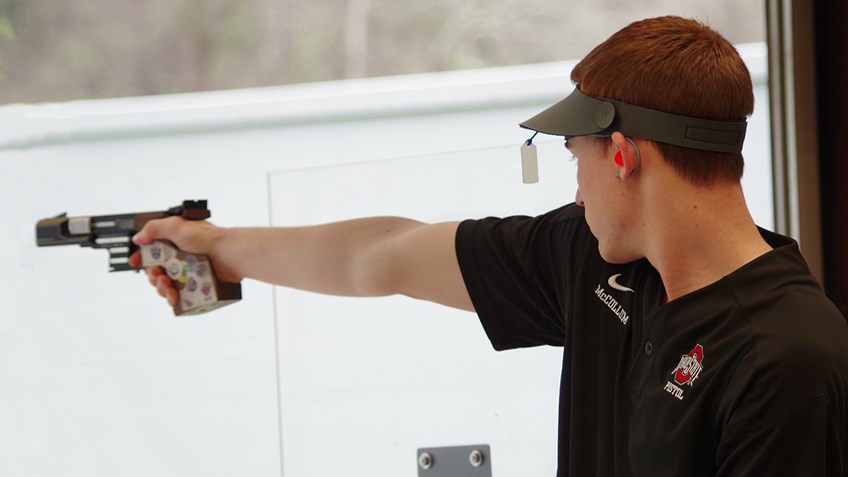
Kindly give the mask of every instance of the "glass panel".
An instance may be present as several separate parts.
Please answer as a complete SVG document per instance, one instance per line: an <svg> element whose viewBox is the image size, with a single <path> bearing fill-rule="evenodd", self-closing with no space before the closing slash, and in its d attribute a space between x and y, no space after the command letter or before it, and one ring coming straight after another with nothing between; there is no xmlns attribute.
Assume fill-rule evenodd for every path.
<svg viewBox="0 0 848 477"><path fill-rule="evenodd" d="M555 474L556 426L561 349L550 348L494 353L474 314L400 297L370 299L329 297L279 288L276 293L284 474L302 477L334 475L368 476L375 475L416 476L416 448L479 443L491 444L494 468L501 475L551 475ZM270 180L272 226L319 223L360 216L397 215L433 222L494 214L501 215L542 213L571 200L576 192L575 165L566 160L561 141L541 142L539 154L562 156L562 160L545 162L543 181L533 187L521 184L516 147L501 147L272 174Z"/></svg>

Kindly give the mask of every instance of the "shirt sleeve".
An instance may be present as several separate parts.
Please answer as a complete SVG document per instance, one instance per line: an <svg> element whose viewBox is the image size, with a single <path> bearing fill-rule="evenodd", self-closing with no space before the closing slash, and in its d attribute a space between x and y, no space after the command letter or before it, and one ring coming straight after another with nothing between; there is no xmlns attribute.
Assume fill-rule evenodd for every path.
<svg viewBox="0 0 848 477"><path fill-rule="evenodd" d="M563 345L566 325L566 311L571 278L590 244L590 234L583 218L582 208L570 205L538 217L489 218L462 222L457 232L456 243L457 257L467 289L483 326L495 349L499 350L540 345Z"/></svg>
<svg viewBox="0 0 848 477"><path fill-rule="evenodd" d="M846 457L842 452L842 442L846 437L844 428L838 427L827 396L820 396L803 402L764 426L734 435L723 436L718 452L718 476L763 476L770 475L816 477L842 477L846 474L845 461Z"/></svg>

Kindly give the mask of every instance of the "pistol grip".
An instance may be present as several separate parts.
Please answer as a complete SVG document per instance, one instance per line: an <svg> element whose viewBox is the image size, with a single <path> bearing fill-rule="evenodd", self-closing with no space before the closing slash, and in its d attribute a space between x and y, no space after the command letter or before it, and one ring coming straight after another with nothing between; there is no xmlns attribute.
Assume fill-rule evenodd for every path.
<svg viewBox="0 0 848 477"><path fill-rule="evenodd" d="M162 267L178 292L179 299L174 309L175 316L192 315L204 313L241 300L241 285L237 283L221 282L215 275L208 258L204 255L186 253L179 249L172 243L168 241L156 241L148 245L139 246L142 268Z"/></svg>

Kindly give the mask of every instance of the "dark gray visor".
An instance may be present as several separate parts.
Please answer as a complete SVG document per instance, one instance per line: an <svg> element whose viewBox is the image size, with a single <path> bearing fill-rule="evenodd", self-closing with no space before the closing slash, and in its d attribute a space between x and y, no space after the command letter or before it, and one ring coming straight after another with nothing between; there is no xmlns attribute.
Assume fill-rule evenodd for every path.
<svg viewBox="0 0 848 477"><path fill-rule="evenodd" d="M533 117L521 123L521 127L547 134L567 137L589 135L609 136L616 130L627 136L639 137L655 141L689 148L717 152L741 152L748 122L744 120L728 121L714 120L677 115L641 107L618 101L587 96L576 88L569 96Z"/></svg>

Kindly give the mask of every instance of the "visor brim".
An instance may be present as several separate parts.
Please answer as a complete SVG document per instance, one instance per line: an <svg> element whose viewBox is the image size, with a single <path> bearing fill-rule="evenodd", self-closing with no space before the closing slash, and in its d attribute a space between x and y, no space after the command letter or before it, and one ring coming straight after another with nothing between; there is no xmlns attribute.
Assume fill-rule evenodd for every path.
<svg viewBox="0 0 848 477"><path fill-rule="evenodd" d="M729 153L741 152L747 128L747 120L715 120L678 115L642 107L609 99L597 98L585 95L576 87L569 96L519 125L524 128L547 134L566 137L593 135L609 136L616 130L627 136L644 138L659 142L700 150Z"/></svg>
<svg viewBox="0 0 848 477"><path fill-rule="evenodd" d="M577 88L567 97L524 122L520 123L521 127L546 134L566 137L602 134L613 122L615 115L615 107L609 102L600 100L584 95Z"/></svg>

